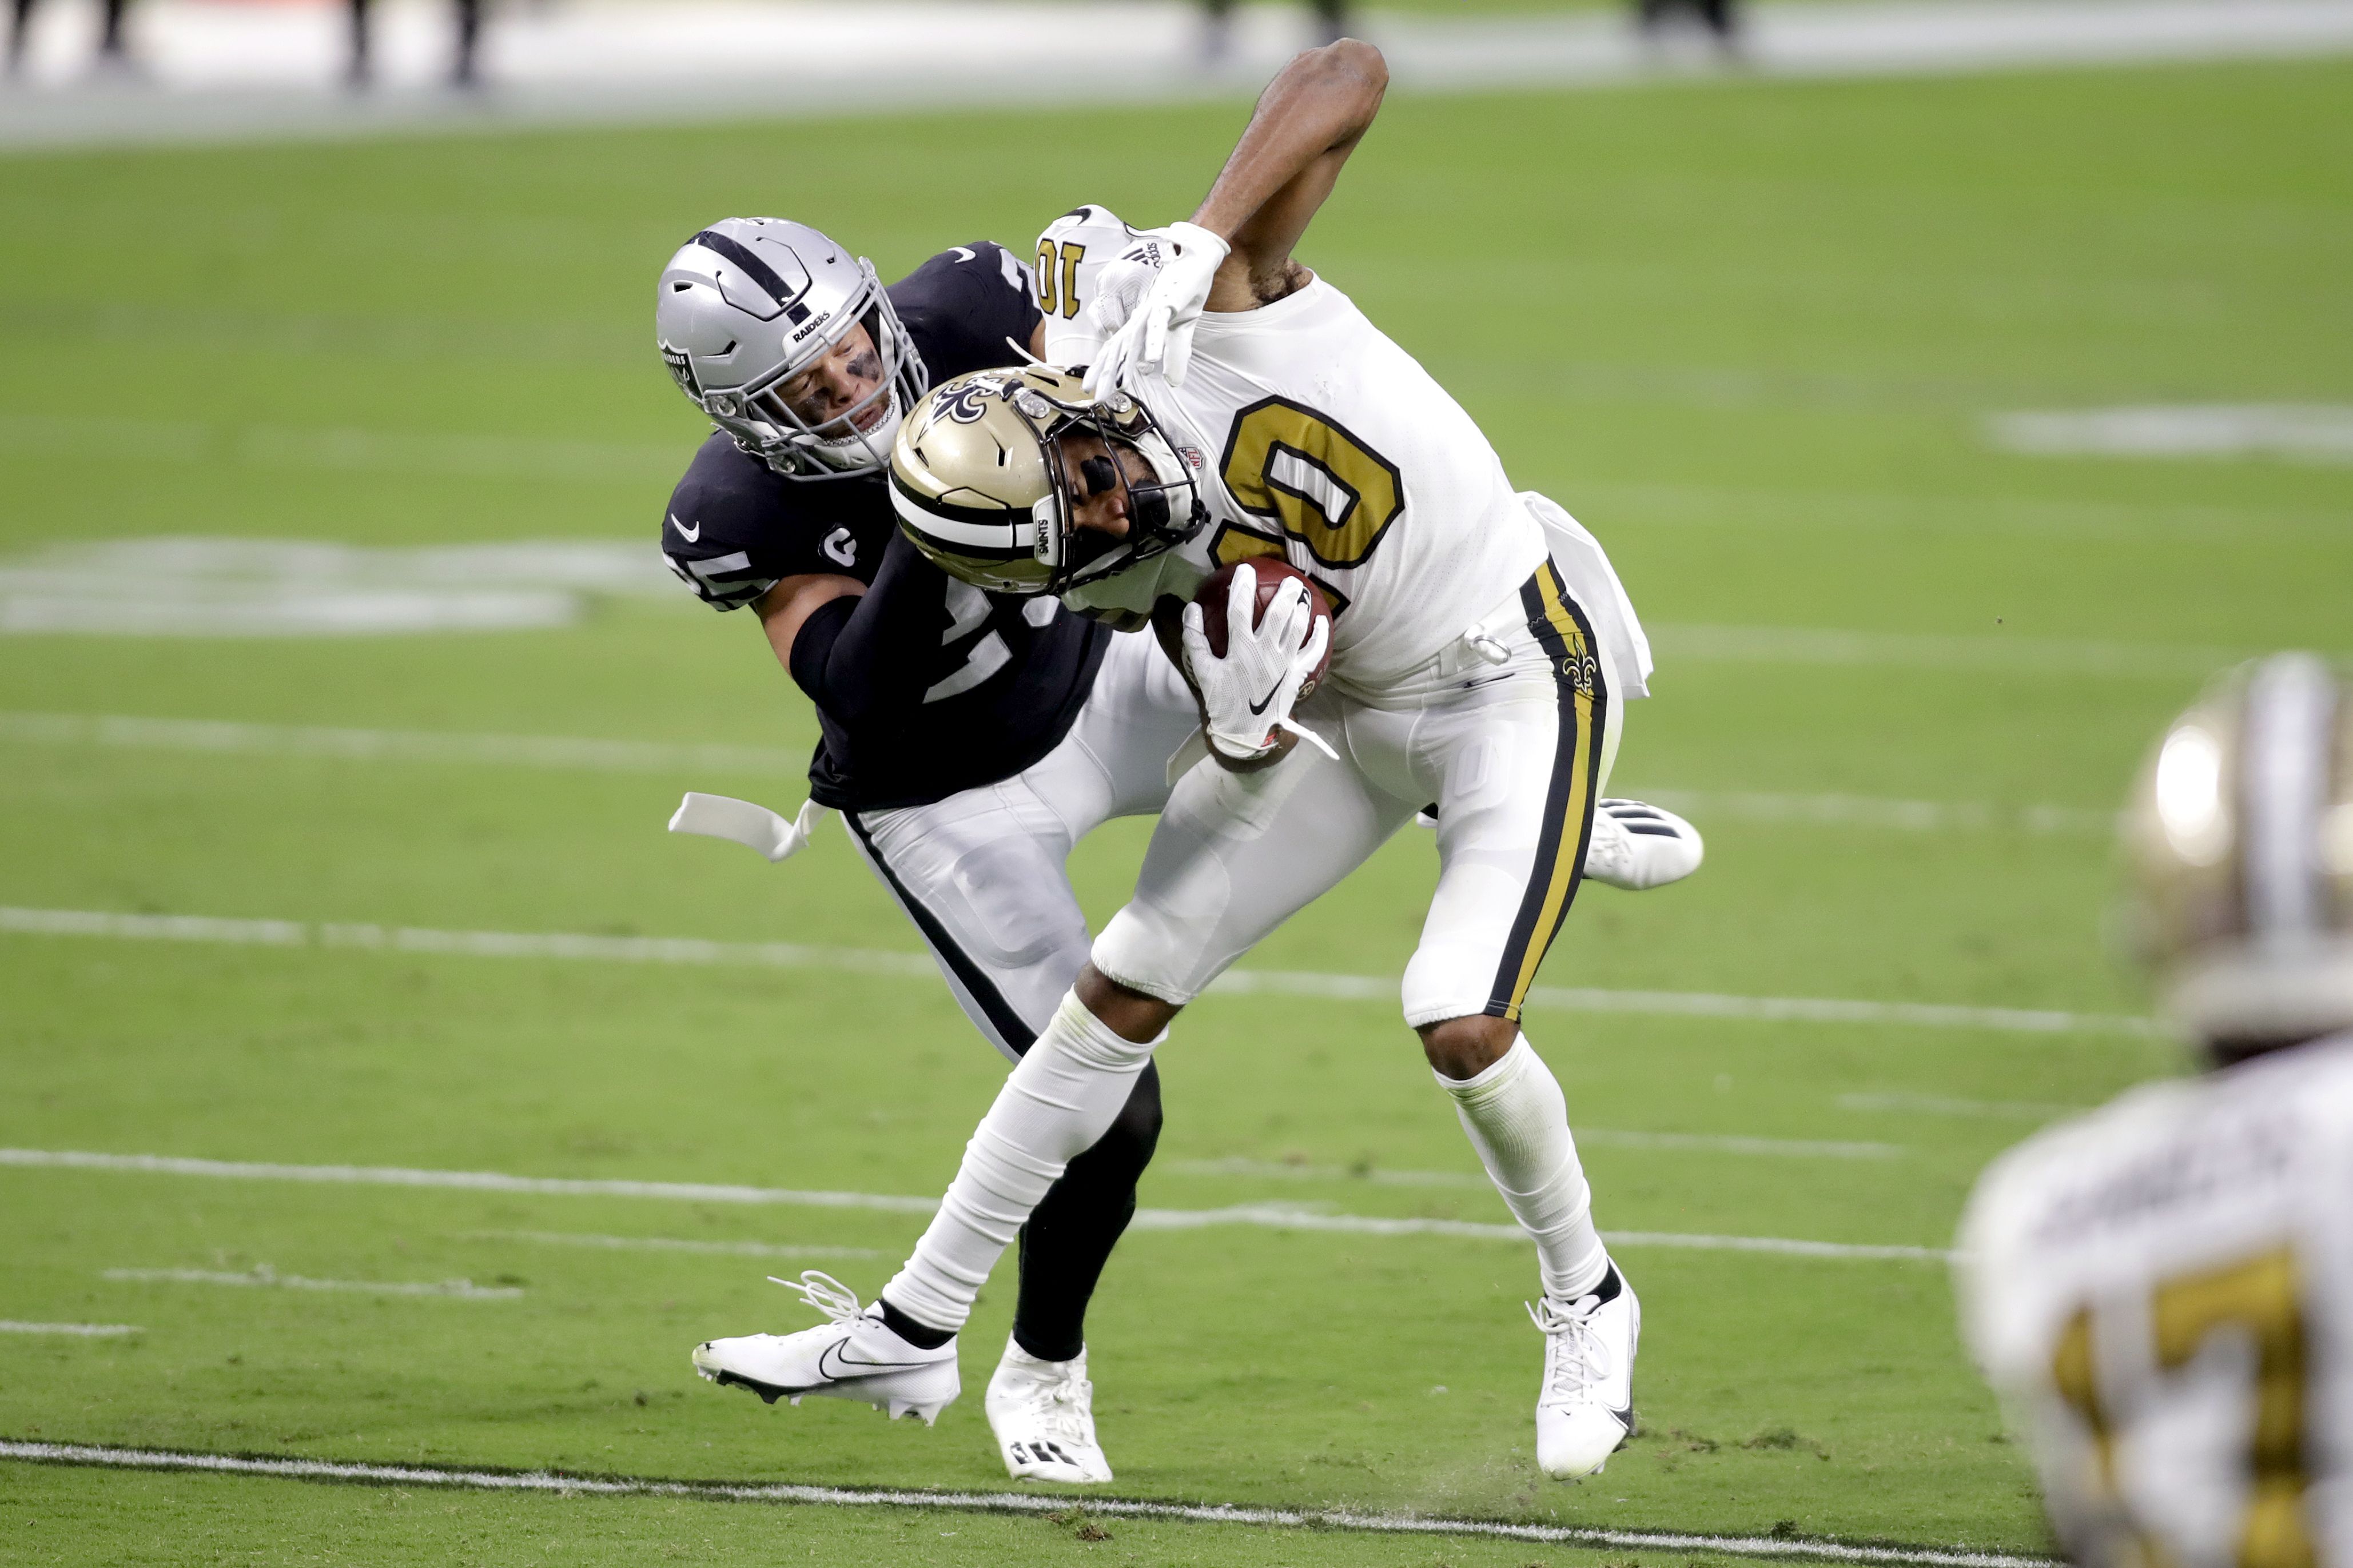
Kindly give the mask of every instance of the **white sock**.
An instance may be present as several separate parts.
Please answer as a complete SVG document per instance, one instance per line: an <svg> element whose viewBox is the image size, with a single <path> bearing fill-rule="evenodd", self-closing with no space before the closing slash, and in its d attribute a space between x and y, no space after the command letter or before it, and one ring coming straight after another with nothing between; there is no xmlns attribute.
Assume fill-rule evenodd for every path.
<svg viewBox="0 0 2353 1568"><path fill-rule="evenodd" d="M1586 1293L1601 1281L1609 1267L1608 1254L1590 1219L1590 1195L1567 1122L1565 1097L1556 1077L1522 1035L1502 1058L1471 1079L1458 1080L1433 1075L1455 1101L1460 1120L1502 1197L1536 1244L1545 1294L1567 1301Z"/></svg>
<svg viewBox="0 0 2353 1568"><path fill-rule="evenodd" d="M1125 1039L1095 1018L1072 994L1066 994L1050 1023L1018 1064L967 1145L958 1173L908 1262L881 1292L893 1307L922 1324L943 1331L961 1331L976 1297L1003 1251L1071 1160L1100 1141L1120 1111L1159 1040L1139 1045Z"/></svg>

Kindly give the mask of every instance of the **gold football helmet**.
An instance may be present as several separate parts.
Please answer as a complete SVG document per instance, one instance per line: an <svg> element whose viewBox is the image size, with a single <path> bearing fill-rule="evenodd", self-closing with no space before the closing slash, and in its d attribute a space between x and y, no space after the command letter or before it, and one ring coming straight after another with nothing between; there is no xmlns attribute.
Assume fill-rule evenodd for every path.
<svg viewBox="0 0 2353 1568"><path fill-rule="evenodd" d="M2140 777L2126 824L2127 847L2137 884L2137 937L2158 978L2162 1005L2172 1020L2223 1060L2353 1027L2353 683L2311 655L2282 654L2233 671L2170 726Z"/></svg>
<svg viewBox="0 0 2353 1568"><path fill-rule="evenodd" d="M1207 521L1195 479L1146 409L1123 393L1095 399L1075 374L1035 364L965 374L942 384L920 401L900 427L891 460L891 496L902 528L920 549L952 575L992 592L1015 595L1057 594L1152 557L1190 539ZM1073 527L1074 503L1114 487L1125 492L1128 531L1124 539ZM1140 457L1150 479L1136 479L1122 453Z"/></svg>

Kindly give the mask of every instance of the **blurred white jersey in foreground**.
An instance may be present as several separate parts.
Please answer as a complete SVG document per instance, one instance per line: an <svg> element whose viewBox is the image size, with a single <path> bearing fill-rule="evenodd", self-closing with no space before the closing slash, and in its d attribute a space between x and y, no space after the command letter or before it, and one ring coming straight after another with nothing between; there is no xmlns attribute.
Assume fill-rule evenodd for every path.
<svg viewBox="0 0 2353 1568"><path fill-rule="evenodd" d="M2353 1560L2353 1035L2337 1037L2198 1079L2144 1087L2090 1114L2046 1131L2000 1158L1979 1182L1962 1227L1961 1295L1965 1333L2033 1447L2052 1521L2072 1559L2091 1568L2326 1568Z"/></svg>

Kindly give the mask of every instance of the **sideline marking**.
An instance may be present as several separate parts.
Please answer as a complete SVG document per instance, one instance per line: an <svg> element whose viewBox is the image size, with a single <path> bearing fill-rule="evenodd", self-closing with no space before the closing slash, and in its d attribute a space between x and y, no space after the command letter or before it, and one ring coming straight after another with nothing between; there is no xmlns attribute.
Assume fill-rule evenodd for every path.
<svg viewBox="0 0 2353 1568"><path fill-rule="evenodd" d="M704 1202L849 1208L930 1215L939 1201L927 1197L701 1184L528 1177L505 1173L385 1167L299 1165L153 1155L0 1148L0 1167L78 1169L198 1177L453 1189L556 1195L625 1196ZM1130 1227L1138 1231L1189 1230L1229 1226L1389 1237L1425 1235L1519 1243L1526 1237L1516 1224L1335 1214L1295 1205L1248 1204L1205 1210L1137 1209ZM1850 1244L1802 1239L1654 1232L1603 1232L1604 1240L1619 1245L1740 1251L1845 1259L1948 1261L1951 1255L1941 1249L1895 1245ZM320 1289L363 1288L355 1285L191 1270L111 1270L108 1278L180 1279L226 1284L284 1284ZM396 1293L433 1293L441 1287L399 1287Z"/></svg>
<svg viewBox="0 0 2353 1568"><path fill-rule="evenodd" d="M1039 1514L1080 1505L1089 1513L1135 1519L1285 1528L1328 1528L1385 1534L1501 1539L1546 1543L1714 1552L1730 1555L1900 1565L1904 1568L2064 1568L2056 1560L2014 1554L1921 1546L1861 1545L1844 1542L1523 1524L1472 1519L1168 1503L1129 1499L1011 1493L928 1492L784 1484L748 1484L472 1468L446 1468L0 1439L0 1458L69 1466L259 1476L348 1484L439 1486L490 1492L537 1492L563 1496L650 1496L771 1504L888 1507L989 1513Z"/></svg>
<svg viewBox="0 0 2353 1568"><path fill-rule="evenodd" d="M0 933L206 942L292 948L324 947L491 957L801 968L913 976L935 974L935 963L923 954L776 942L756 943L691 939L452 931L362 924L0 907ZM1976 1029L2007 1033L2153 1035L2158 1027L2149 1018L2054 1010L1832 998L1767 997L1717 994L1537 986L1527 994L1526 1006L1582 1013L1662 1015L1747 1020ZM1208 994L1293 994L1336 1000L1396 1003L1398 981L1390 977L1240 969L1224 973L1208 988Z"/></svg>
<svg viewBox="0 0 2353 1568"><path fill-rule="evenodd" d="M0 1320L0 1333L7 1333L89 1337L112 1337L144 1332L143 1327L130 1325L38 1322Z"/></svg>
<svg viewBox="0 0 2353 1568"><path fill-rule="evenodd" d="M807 749L649 742L489 732L399 731L109 715L0 711L0 742L350 761L528 766L562 770L646 773L699 771L759 773L797 780L807 773ZM1768 824L1882 828L1901 831L2021 831L2034 835L2112 833L2117 815L2110 810L2048 805L2008 805L1977 802L1939 802L1845 795L1700 790L1663 787L1642 790L1641 797L1677 811Z"/></svg>
<svg viewBox="0 0 2353 1568"><path fill-rule="evenodd" d="M518 1287L480 1287L462 1279L441 1281L393 1281L387 1282L320 1279L280 1274L265 1265L248 1271L223 1271L185 1268L111 1268L103 1271L101 1278L115 1282L192 1283L237 1287L278 1288L316 1291L484 1300L519 1299L525 1293Z"/></svg>

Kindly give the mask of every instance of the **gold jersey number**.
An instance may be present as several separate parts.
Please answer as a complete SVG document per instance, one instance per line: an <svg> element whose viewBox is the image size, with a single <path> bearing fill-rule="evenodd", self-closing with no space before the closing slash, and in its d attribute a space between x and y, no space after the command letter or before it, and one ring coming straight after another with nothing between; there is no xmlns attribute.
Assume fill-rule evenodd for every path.
<svg viewBox="0 0 2353 1568"><path fill-rule="evenodd" d="M1077 281L1078 268L1086 253L1086 247L1074 242L1059 243L1043 237L1039 244L1037 275L1040 312L1050 318L1058 313L1066 320L1076 316L1080 307Z"/></svg>
<svg viewBox="0 0 2353 1568"><path fill-rule="evenodd" d="M1402 479L1398 468L1333 421L1288 399L1274 395L1244 408L1237 415L1219 467L1226 488L1242 510L1274 523L1287 537L1300 541L1317 563L1335 569L1361 565L1404 508Z"/></svg>
<svg viewBox="0 0 2353 1568"><path fill-rule="evenodd" d="M2218 1333L2236 1333L2250 1341L2254 1352L2253 1421L2247 1457L2248 1493L2237 1537L2237 1568L2315 1568L2316 1559L2303 1505L2309 1477L2306 1439L2307 1344L2295 1254L2284 1247L2234 1265L2175 1278L2158 1285L2149 1302L2153 1373L2179 1373ZM2161 1549L2130 1518L2116 1477L2116 1408L2123 1400L2103 1397L2093 1310L2084 1306L2071 1317L2054 1350L2051 1372L2058 1395L2083 1419L2092 1436L2097 1523L2116 1533L2123 1557L2157 1567L2168 1560ZM2126 1397L2145 1394L2155 1375L2126 1376Z"/></svg>

